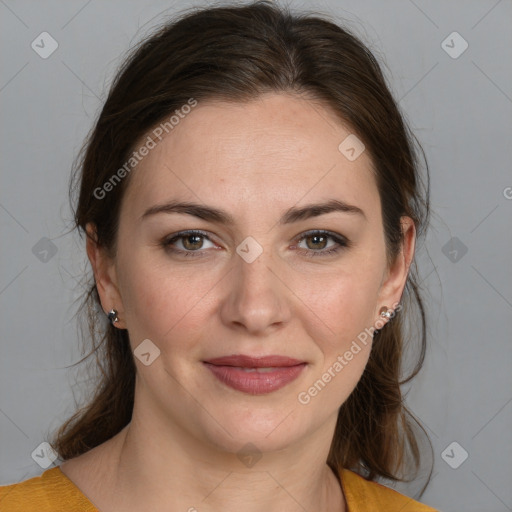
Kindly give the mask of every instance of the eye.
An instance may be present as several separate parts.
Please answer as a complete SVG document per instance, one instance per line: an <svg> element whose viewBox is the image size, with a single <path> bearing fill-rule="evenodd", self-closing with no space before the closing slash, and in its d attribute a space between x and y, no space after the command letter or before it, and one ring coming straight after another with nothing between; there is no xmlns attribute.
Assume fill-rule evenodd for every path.
<svg viewBox="0 0 512 512"><path fill-rule="evenodd" d="M216 247L206 234L204 232L195 230L190 230L171 235L171 236L163 240L162 245L168 250L174 252L183 254L187 256L195 256L197 255L192 253L204 252L200 249L207 249Z"/></svg>
<svg viewBox="0 0 512 512"><path fill-rule="evenodd" d="M349 240L338 234L322 230L314 230L303 234L297 240L297 245L291 247L298 249L308 257L323 256L328 256L336 253L341 249L351 246ZM190 230L177 233L165 238L161 243L165 250L179 255L195 257L199 257L204 255L206 249L219 248L210 239L206 233L198 230Z"/></svg>
<svg viewBox="0 0 512 512"><path fill-rule="evenodd" d="M298 240L297 247L301 250L305 252L307 256L324 256L336 253L341 249L349 246L349 241L343 236L323 230L314 230L303 234Z"/></svg>

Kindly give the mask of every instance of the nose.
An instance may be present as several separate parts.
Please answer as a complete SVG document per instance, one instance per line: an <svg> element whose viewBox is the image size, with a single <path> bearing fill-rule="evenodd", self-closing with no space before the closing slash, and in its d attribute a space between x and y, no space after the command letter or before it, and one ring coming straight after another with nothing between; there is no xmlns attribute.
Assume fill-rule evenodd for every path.
<svg viewBox="0 0 512 512"><path fill-rule="evenodd" d="M221 317L223 322L231 328L235 328L254 335L263 335L280 328L288 322L291 316L289 296L290 293L285 285L284 269L274 263L270 254L264 251L252 262L245 261L241 256L235 255L234 267L227 278L227 294L221 309Z"/></svg>

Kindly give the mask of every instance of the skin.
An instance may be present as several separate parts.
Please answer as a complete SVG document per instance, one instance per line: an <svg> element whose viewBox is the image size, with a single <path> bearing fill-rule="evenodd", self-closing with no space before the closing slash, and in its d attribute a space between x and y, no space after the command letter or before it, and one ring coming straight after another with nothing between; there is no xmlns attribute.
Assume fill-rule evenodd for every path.
<svg viewBox="0 0 512 512"><path fill-rule="evenodd" d="M411 219L403 217L404 247L391 266L387 261L379 195L368 151L350 162L337 147L351 132L328 108L298 96L270 93L248 103L202 102L133 170L122 204L116 256L111 258L94 241L94 226L88 226L87 250L104 310L118 310L117 328L128 329L132 350L147 338L159 348L161 354L147 367L136 358L137 374L133 421L111 440L60 467L103 512L114 510L263 511L346 510L341 487L326 462L338 411L361 377L371 349L371 340L306 406L296 399L327 371L364 329L375 325L381 308L399 303L414 251L415 230ZM219 382L203 365L204 360L231 354L284 355L309 363L298 379L279 390L259 397L236 391ZM212 222L183 213L160 213L141 218L147 209L172 200L187 201L222 209L234 218L233 226ZM333 199L359 207L364 213L333 212L287 224L278 223L286 210ZM170 252L161 243L164 238L189 228L205 231L209 237L196 242L200 256L185 256ZM318 254L337 245L334 239L320 240L302 235L312 229L328 230L349 239L350 245L333 254ZM264 251L250 264L237 254L236 247L250 235ZM251 468L244 465L236 454L249 442L263 455ZM183 238L174 243L175 249L191 248Z"/></svg>

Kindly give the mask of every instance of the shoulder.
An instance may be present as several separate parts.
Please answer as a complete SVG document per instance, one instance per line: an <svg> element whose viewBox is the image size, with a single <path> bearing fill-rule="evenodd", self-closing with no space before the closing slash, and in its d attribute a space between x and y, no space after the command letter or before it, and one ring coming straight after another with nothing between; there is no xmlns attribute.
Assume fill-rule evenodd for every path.
<svg viewBox="0 0 512 512"><path fill-rule="evenodd" d="M59 466L45 471L42 475L14 484L0 487L0 511L5 512L67 512L71 510L79 510L83 512L97 512L97 510L71 481L64 475Z"/></svg>
<svg viewBox="0 0 512 512"><path fill-rule="evenodd" d="M392 489L378 483L367 480L354 472L347 470L342 470L340 476L345 497L347 504L348 512L380 512L384 510L400 510L400 512L437 512L436 510L426 505L420 503Z"/></svg>

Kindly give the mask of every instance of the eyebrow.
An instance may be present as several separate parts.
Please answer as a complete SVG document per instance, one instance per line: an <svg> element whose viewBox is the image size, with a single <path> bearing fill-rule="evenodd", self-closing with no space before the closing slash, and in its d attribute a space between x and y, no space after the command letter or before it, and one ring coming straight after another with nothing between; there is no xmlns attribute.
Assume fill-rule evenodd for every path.
<svg viewBox="0 0 512 512"><path fill-rule="evenodd" d="M235 220L232 215L220 209L213 207L191 202L170 201L164 204L156 205L147 209L141 217L141 220L160 213L181 213L191 215L207 221L230 226L235 225ZM361 216L366 220L366 215L362 209L358 207L339 200L332 199L325 202L309 204L301 207L291 207L284 213L279 221L280 224L288 224L303 220L334 212L341 212Z"/></svg>

